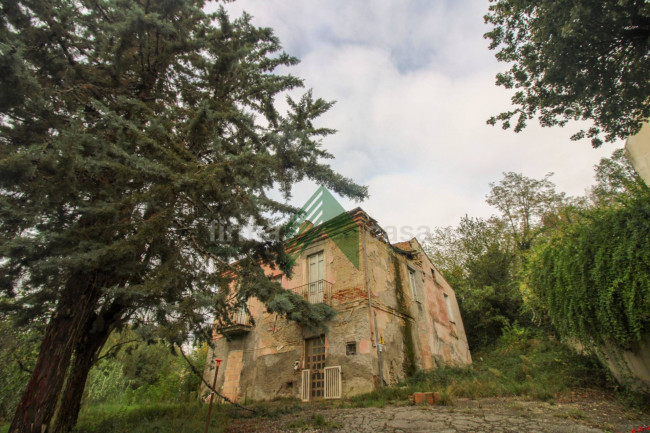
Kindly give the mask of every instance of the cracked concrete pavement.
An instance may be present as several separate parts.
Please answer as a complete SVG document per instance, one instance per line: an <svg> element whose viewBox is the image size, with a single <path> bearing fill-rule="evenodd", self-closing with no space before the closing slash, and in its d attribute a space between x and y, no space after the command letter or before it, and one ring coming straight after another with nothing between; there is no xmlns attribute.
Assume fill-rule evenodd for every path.
<svg viewBox="0 0 650 433"><path fill-rule="evenodd" d="M236 420L225 430L230 433L265 432L324 432L333 431L345 433L411 433L428 432L449 433L472 432L481 433L486 432L568 433L629 432L633 429L650 425L650 412L641 412L628 409L613 401L565 402L552 404L515 398L485 398L481 399L456 399L453 406L426 406L390 405L380 408L346 408L305 406L303 410L276 418L256 418Z"/></svg>

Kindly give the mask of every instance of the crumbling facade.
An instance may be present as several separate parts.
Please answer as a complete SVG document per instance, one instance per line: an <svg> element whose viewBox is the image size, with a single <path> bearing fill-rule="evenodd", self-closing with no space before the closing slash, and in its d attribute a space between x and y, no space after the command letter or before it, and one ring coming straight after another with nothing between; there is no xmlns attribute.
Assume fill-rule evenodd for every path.
<svg viewBox="0 0 650 433"><path fill-rule="evenodd" d="M324 334L303 329L297 324L267 313L263 304L254 299L249 300L248 309L253 317L255 326L244 311L231 326L217 329L214 336L215 348L207 360L222 359L217 379L217 389L232 400L266 400L278 397L298 397L304 401L328 398L340 398L371 391L383 381L388 384L395 384L416 370L431 369L444 364L464 365L472 362L455 294L424 252L416 239L395 245L390 245L384 231L361 208L340 215L342 223L331 225L329 230L318 230L320 226L303 231L299 237L311 238L298 252L291 279L275 271L269 271L267 276L281 282L284 288L300 293L310 302L325 302L338 312L328 324L328 331ZM211 383L214 370L208 366L205 371Z"/></svg>

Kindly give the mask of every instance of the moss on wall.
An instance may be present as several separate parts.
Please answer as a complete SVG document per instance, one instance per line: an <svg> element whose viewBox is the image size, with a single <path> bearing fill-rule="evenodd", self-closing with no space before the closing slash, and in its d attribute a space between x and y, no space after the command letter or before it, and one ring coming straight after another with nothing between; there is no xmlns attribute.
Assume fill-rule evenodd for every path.
<svg viewBox="0 0 650 433"><path fill-rule="evenodd" d="M404 318L401 326L404 348L404 359L403 366L406 377L411 376L416 372L415 355L415 350L412 329L412 323L409 319ZM401 268L399 259L395 253L391 251L394 273L395 289L397 304L397 310L402 314L406 316L411 316L404 291L404 287L401 272Z"/></svg>

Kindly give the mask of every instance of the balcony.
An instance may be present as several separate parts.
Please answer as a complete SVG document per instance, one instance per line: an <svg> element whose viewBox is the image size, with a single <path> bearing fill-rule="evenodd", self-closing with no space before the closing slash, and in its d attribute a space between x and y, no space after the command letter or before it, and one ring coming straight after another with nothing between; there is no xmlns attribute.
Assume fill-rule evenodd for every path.
<svg viewBox="0 0 650 433"><path fill-rule="evenodd" d="M317 281L313 282L291 289L310 303L324 303L331 306L332 304L332 283L322 279Z"/></svg>
<svg viewBox="0 0 650 433"><path fill-rule="evenodd" d="M248 313L246 308L241 308L236 312L234 313L230 324L222 326L217 328L217 332L225 336L229 337L238 335L245 334L251 331L253 327Z"/></svg>

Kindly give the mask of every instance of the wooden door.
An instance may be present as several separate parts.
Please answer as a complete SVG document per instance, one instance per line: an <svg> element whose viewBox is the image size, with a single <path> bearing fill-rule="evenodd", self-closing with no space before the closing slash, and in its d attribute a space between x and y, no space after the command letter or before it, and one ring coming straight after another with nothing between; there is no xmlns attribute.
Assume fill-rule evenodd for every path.
<svg viewBox="0 0 650 433"><path fill-rule="evenodd" d="M324 371L326 354L325 353L325 341L324 336L305 340L305 369L309 371L309 391L311 400L318 399L322 399L324 396Z"/></svg>

